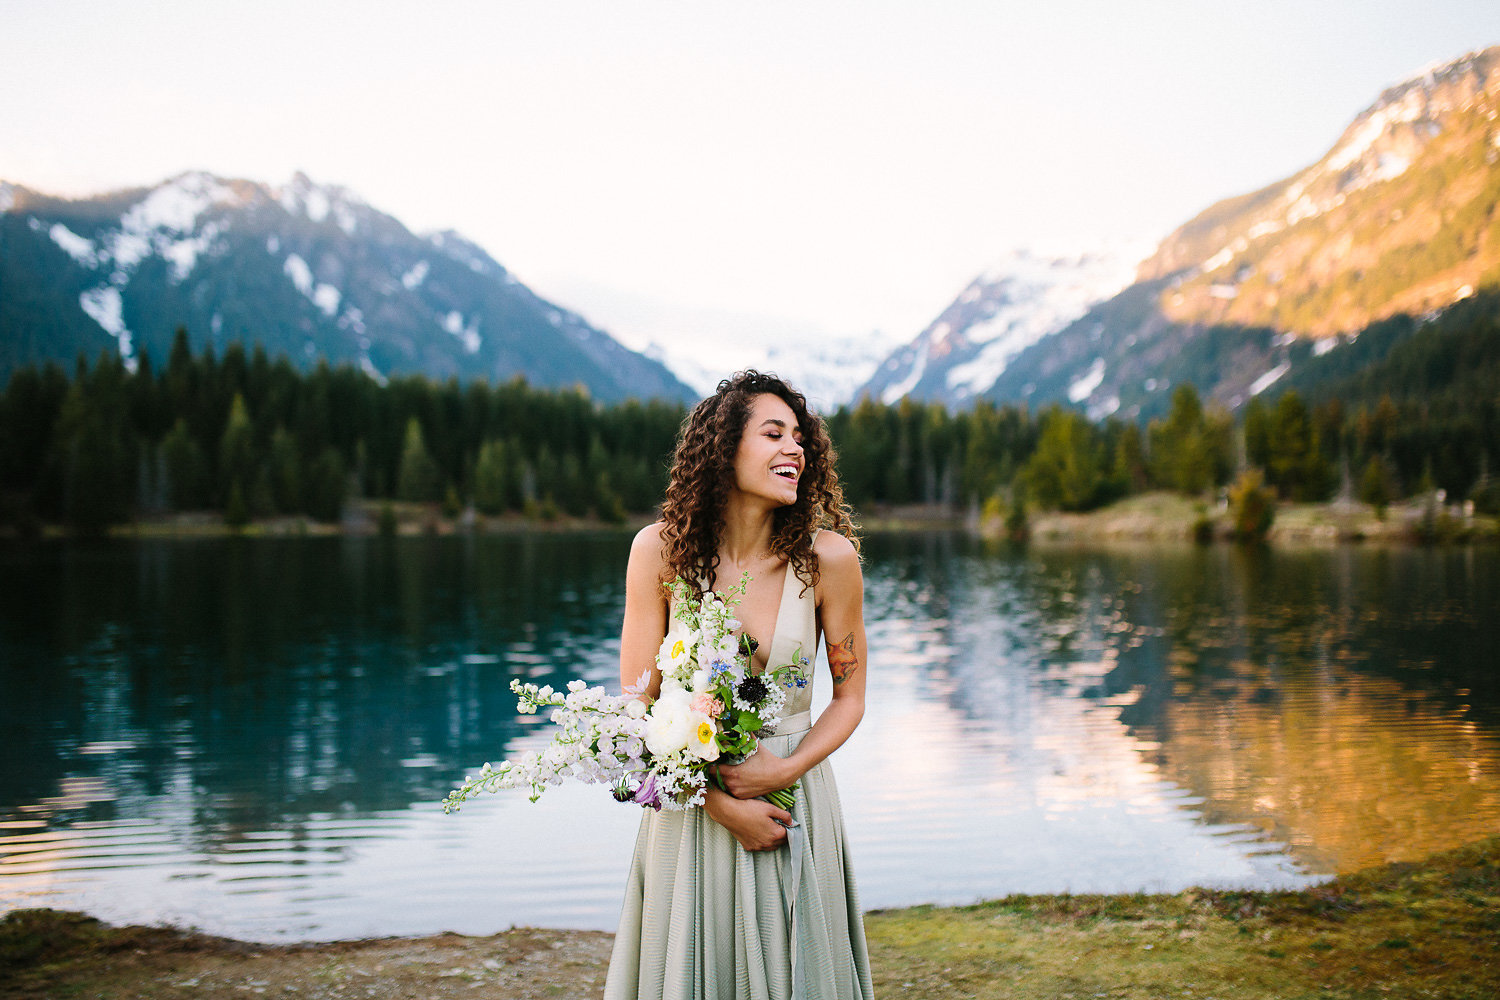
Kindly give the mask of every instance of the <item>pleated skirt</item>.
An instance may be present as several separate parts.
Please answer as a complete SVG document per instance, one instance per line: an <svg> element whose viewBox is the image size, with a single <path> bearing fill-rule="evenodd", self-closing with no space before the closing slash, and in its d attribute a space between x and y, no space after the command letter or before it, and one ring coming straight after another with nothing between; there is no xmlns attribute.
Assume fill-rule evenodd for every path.
<svg viewBox="0 0 1500 1000"><path fill-rule="evenodd" d="M788 846L771 852L748 852L703 810L644 812L635 847L604 993L606 1000L867 1000L873 996L864 931L854 878L845 844L841 809L832 771L826 760L803 776L792 812L803 832L788 842L800 852L801 866L794 865ZM792 753L805 731L765 738L762 745L782 757Z"/></svg>

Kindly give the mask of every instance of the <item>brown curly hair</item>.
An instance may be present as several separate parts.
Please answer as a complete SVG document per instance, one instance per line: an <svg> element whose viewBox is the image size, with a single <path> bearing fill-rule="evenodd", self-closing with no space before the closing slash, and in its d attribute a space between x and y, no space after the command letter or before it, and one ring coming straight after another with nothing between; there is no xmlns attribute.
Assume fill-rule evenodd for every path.
<svg viewBox="0 0 1500 1000"><path fill-rule="evenodd" d="M837 530L858 546L857 527L847 506L835 466L837 456L823 421L809 409L805 397L777 376L752 370L741 371L720 382L715 393L698 403L680 428L663 505L661 535L667 578L682 577L699 597L703 578L712 584L718 564L725 506L734 478L733 463L748 421L754 396L766 393L777 395L792 409L801 431L804 461L795 503L774 511L771 550L788 560L791 568L806 586L816 586L820 576L812 545L813 529Z"/></svg>

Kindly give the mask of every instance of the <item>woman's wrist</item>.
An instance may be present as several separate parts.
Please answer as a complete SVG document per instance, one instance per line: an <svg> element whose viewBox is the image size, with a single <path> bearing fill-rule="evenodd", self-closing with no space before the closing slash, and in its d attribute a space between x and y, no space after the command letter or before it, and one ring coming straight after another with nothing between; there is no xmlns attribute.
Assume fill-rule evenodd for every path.
<svg viewBox="0 0 1500 1000"><path fill-rule="evenodd" d="M800 781L807 771L813 766L813 762L804 763L796 753L788 757L781 759L778 767L777 788L787 788Z"/></svg>

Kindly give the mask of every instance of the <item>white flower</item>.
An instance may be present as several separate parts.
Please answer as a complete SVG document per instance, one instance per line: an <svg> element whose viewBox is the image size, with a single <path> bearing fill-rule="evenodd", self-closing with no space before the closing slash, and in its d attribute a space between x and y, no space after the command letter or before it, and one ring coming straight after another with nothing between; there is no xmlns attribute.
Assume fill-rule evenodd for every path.
<svg viewBox="0 0 1500 1000"><path fill-rule="evenodd" d="M646 745L655 756L664 756L686 749L691 735L691 713L688 693L680 688L665 692L652 706L646 733Z"/></svg>
<svg viewBox="0 0 1500 1000"><path fill-rule="evenodd" d="M712 761L718 759L719 752L713 720L703 712L689 711L688 716L690 735L687 747L693 755L704 761Z"/></svg>
<svg viewBox="0 0 1500 1000"><path fill-rule="evenodd" d="M683 676L690 671L701 636L697 631L675 623L663 640L657 656L657 662L663 676Z"/></svg>
<svg viewBox="0 0 1500 1000"><path fill-rule="evenodd" d="M630 718L639 720L644 718L647 713L647 706L639 699L633 698L626 703L625 708L625 712Z"/></svg>
<svg viewBox="0 0 1500 1000"><path fill-rule="evenodd" d="M732 662L736 659L737 643L736 637L731 632L726 632L704 643L706 647L702 654L702 661L708 663L717 662Z"/></svg>

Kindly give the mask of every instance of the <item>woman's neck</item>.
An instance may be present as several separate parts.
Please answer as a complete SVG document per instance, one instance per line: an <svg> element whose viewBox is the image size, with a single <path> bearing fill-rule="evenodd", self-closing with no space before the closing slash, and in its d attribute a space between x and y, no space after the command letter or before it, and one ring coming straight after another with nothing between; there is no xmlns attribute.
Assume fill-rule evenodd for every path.
<svg viewBox="0 0 1500 1000"><path fill-rule="evenodd" d="M770 555L774 521L774 507L736 502L737 498L731 497L724 513L723 529L720 534L719 554L721 562L744 569Z"/></svg>

